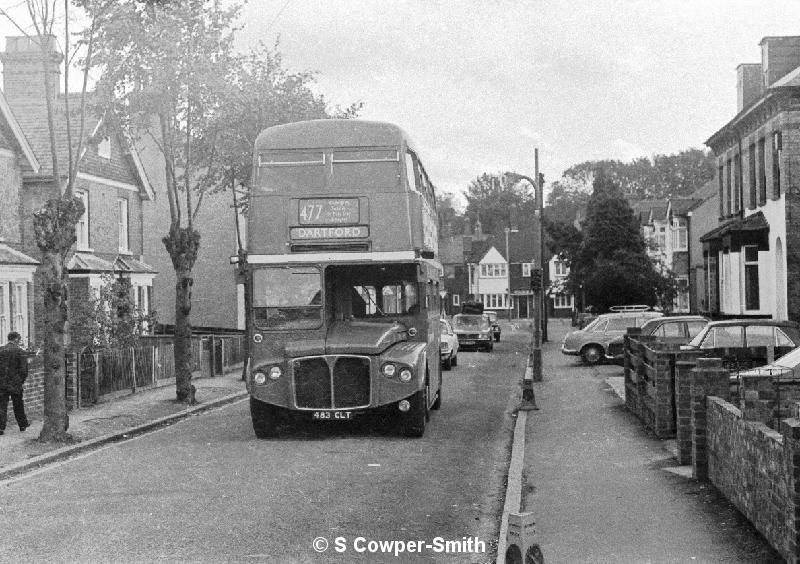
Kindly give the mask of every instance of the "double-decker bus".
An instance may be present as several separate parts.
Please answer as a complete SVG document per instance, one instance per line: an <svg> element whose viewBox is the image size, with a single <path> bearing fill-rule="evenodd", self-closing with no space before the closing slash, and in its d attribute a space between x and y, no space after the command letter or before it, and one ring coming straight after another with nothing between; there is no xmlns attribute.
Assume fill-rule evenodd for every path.
<svg viewBox="0 0 800 564"><path fill-rule="evenodd" d="M246 267L250 307L247 335L251 342L247 380L253 429L259 438L273 436L290 416L301 415L311 420L348 420L367 412L381 411L406 436L422 436L431 411L441 405L441 370L439 358L440 273L435 194L415 147L401 128L388 123L353 120L315 120L270 127L259 134L254 147L254 172L248 216Z"/></svg>

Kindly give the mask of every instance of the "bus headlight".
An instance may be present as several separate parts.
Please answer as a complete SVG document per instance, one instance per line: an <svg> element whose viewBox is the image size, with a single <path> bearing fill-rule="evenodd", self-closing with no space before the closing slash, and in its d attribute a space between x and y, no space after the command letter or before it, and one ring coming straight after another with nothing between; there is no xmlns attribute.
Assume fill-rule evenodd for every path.
<svg viewBox="0 0 800 564"><path fill-rule="evenodd" d="M402 382L407 383L411 381L413 374L412 376L412 372L409 368L405 368L400 371L399 376L399 380Z"/></svg>
<svg viewBox="0 0 800 564"><path fill-rule="evenodd" d="M385 376L387 377L391 377L395 375L396 371L396 367L394 364L388 363L384 365L382 371Z"/></svg>
<svg viewBox="0 0 800 564"><path fill-rule="evenodd" d="M267 380L267 376L264 372L260 371L256 371L253 375L253 379L255 383L259 385L263 385L266 381Z"/></svg>
<svg viewBox="0 0 800 564"><path fill-rule="evenodd" d="M274 367L270 368L269 375L270 379L275 380L279 379L282 375L282 371L280 367L276 366L272 366Z"/></svg>

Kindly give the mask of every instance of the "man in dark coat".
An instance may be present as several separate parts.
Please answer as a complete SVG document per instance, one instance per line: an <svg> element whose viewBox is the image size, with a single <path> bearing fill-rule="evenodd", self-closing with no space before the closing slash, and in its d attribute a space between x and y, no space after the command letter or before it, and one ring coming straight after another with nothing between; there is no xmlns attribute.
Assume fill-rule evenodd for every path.
<svg viewBox="0 0 800 564"><path fill-rule="evenodd" d="M20 430L24 431L29 425L24 409L23 394L23 385L28 373L27 353L20 346L21 335L13 330L8 335L8 343L0 349L0 435L4 433L7 420L7 409L9 397L12 401L14 414Z"/></svg>

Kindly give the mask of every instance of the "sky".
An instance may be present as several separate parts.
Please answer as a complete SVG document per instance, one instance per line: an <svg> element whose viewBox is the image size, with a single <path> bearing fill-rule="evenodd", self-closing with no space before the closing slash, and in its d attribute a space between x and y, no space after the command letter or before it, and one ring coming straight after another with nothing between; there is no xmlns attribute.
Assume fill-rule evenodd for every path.
<svg viewBox="0 0 800 564"><path fill-rule="evenodd" d="M261 42L271 47L277 42L286 70L317 72L315 88L332 106L363 102L362 119L395 122L414 139L431 180L441 193L460 194L480 174L513 171L533 177L535 148L547 183L557 180L568 167L588 160L609 159L628 160L704 147L704 142L736 114L736 66L760 61L760 40L766 36L800 34L800 0L390 0L249 0L243 10L237 46L244 50ZM0 0L0 6L24 20L19 0ZM19 34L7 21L0 21L2 36Z"/></svg>

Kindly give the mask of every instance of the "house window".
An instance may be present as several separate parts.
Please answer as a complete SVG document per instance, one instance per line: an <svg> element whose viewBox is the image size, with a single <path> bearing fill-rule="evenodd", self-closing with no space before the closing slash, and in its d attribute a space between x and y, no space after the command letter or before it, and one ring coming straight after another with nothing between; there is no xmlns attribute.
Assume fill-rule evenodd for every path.
<svg viewBox="0 0 800 564"><path fill-rule="evenodd" d="M28 342L28 298L27 283L24 281L12 281L0 279L0 333L4 342L9 332L14 331L18 332L21 336L24 343Z"/></svg>
<svg viewBox="0 0 800 564"><path fill-rule="evenodd" d="M98 156L102 158L110 160L111 156L111 147L110 138L104 138L99 142L98 147Z"/></svg>
<svg viewBox="0 0 800 564"><path fill-rule="evenodd" d="M689 311L690 308L689 303L689 282L687 276L677 277L677 289L675 301L675 307L676 311Z"/></svg>
<svg viewBox="0 0 800 564"><path fill-rule="evenodd" d="M729 159L727 162L725 178L725 192L726 190L725 199L726 204L725 209L725 215L730 215L732 210L731 201L732 191L731 193L732 177L732 161Z"/></svg>
<svg viewBox="0 0 800 564"><path fill-rule="evenodd" d="M734 214L739 213L742 178L741 180L741 155L738 153L734 155L734 189L732 209Z"/></svg>
<svg viewBox="0 0 800 564"><path fill-rule="evenodd" d="M672 243L673 251L686 251L688 248L687 223L687 218L683 217L674 217L672 224Z"/></svg>
<svg viewBox="0 0 800 564"><path fill-rule="evenodd" d="M724 166L720 165L718 168L718 188L719 210L719 216L722 217L724 216Z"/></svg>
<svg viewBox="0 0 800 564"><path fill-rule="evenodd" d="M530 263L522 263L522 276L525 277L530 277L531 273L531 268L532 264Z"/></svg>
<svg viewBox="0 0 800 564"><path fill-rule="evenodd" d="M506 265L502 263L497 264L480 264L480 273L482 278L502 278L506 277Z"/></svg>
<svg viewBox="0 0 800 564"><path fill-rule="evenodd" d="M118 223L119 245L119 252L129 252L128 236L129 234L128 225L128 203L127 199L121 198L118 201Z"/></svg>
<svg viewBox="0 0 800 564"><path fill-rule="evenodd" d="M555 276L561 277L569 275L569 270L565 261L554 261L554 272Z"/></svg>
<svg viewBox="0 0 800 564"><path fill-rule="evenodd" d="M666 227L664 226L657 227L656 244L659 250L665 250L666 246Z"/></svg>
<svg viewBox="0 0 800 564"><path fill-rule="evenodd" d="M748 182L749 206L750 209L755 209L757 204L756 154L756 146L753 142L749 148L748 160L749 166L749 184Z"/></svg>
<svg viewBox="0 0 800 564"><path fill-rule="evenodd" d="M557 294L553 297L554 303L554 308L559 309L571 308L571 295L567 294Z"/></svg>
<svg viewBox="0 0 800 564"><path fill-rule="evenodd" d="M745 310L756 310L760 309L759 294L759 287L758 250L758 246L743 246L744 256L745 282Z"/></svg>
<svg viewBox="0 0 800 564"><path fill-rule="evenodd" d="M80 199L84 207L84 212L76 224L76 235L77 239L76 246L77 250L89 250L89 202L88 193L85 191L76 191L74 194L76 198Z"/></svg>
<svg viewBox="0 0 800 564"><path fill-rule="evenodd" d="M458 294L453 294L452 297L452 305L457 307L460 306L460 295Z"/></svg>
<svg viewBox="0 0 800 564"><path fill-rule="evenodd" d="M773 182L773 198L776 199L780 198L781 194L781 181L780 158L782 151L782 133L779 131L774 131L772 138L772 160Z"/></svg>
<svg viewBox="0 0 800 564"><path fill-rule="evenodd" d="M502 308L506 308L506 294L482 294L483 299L482 300L485 308L494 309Z"/></svg>
<svg viewBox="0 0 800 564"><path fill-rule="evenodd" d="M766 194L767 190L766 185L766 170L765 139L761 138L758 142L758 177L759 199L759 204L762 205L766 203Z"/></svg>

